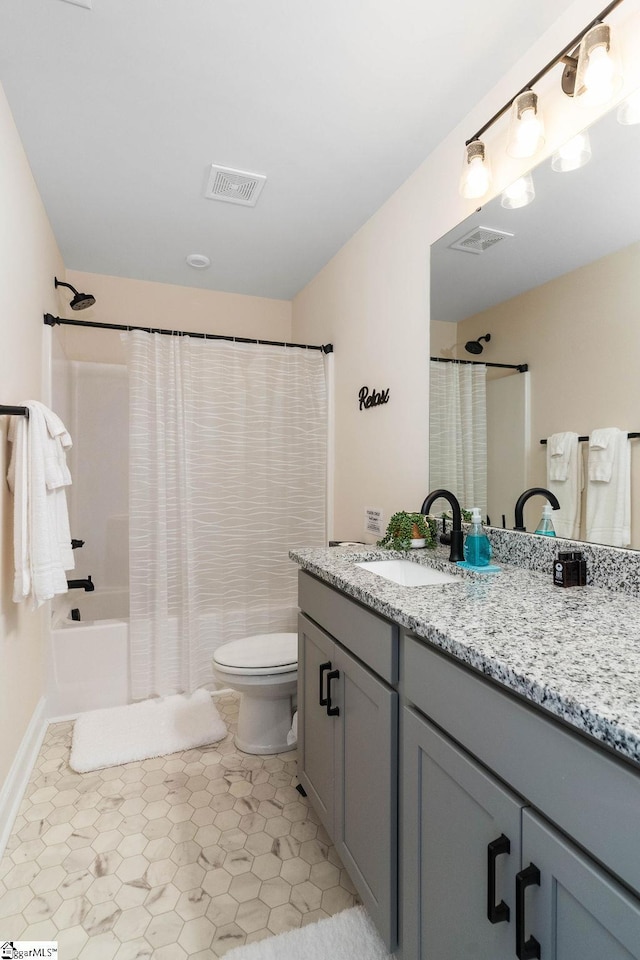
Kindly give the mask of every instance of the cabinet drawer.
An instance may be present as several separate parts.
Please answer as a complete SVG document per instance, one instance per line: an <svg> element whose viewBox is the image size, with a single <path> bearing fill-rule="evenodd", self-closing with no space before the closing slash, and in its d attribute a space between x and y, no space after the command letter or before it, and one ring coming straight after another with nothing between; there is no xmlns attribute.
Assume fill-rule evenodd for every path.
<svg viewBox="0 0 640 960"><path fill-rule="evenodd" d="M540 712L421 641L404 637L401 669L405 696L420 710L559 827L636 891L640 892L640 773Z"/></svg>
<svg viewBox="0 0 640 960"><path fill-rule="evenodd" d="M299 571L298 594L300 609L388 683L396 685L398 677L398 626L373 613L339 591L328 586L307 573Z"/></svg>

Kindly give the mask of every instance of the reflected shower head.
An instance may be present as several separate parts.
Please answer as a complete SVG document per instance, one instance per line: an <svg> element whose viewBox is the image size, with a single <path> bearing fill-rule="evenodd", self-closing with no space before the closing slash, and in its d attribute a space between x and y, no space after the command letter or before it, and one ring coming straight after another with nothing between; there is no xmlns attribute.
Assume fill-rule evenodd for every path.
<svg viewBox="0 0 640 960"><path fill-rule="evenodd" d="M93 295L79 292L70 284L60 281L54 278L55 284L55 288L61 287L65 287L71 290L75 296L70 300L70 308L76 311L85 309L95 304L95 298Z"/></svg>
<svg viewBox="0 0 640 960"><path fill-rule="evenodd" d="M481 342L483 340L488 343L492 337L488 333L487 335L481 336L476 340L468 341L465 345L465 350L471 354L478 355L482 353L484 348Z"/></svg>

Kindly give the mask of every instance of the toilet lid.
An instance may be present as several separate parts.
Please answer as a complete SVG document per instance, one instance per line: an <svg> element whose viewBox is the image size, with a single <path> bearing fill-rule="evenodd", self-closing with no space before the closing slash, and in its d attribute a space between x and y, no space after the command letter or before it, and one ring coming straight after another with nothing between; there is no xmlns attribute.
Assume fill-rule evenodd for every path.
<svg viewBox="0 0 640 960"><path fill-rule="evenodd" d="M271 634L255 635L228 642L218 647L214 653L214 662L223 667L241 669L270 669L280 673L285 669L293 669L297 667L297 633L273 633Z"/></svg>

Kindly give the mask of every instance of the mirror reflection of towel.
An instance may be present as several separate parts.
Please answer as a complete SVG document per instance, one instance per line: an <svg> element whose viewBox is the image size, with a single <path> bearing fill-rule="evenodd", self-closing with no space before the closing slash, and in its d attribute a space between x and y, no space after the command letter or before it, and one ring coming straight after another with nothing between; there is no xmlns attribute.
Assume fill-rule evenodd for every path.
<svg viewBox="0 0 640 960"><path fill-rule="evenodd" d="M547 442L547 488L557 497L561 509L553 512L553 523L557 536L572 539L578 539L580 531L580 515L582 491L584 482L582 457L579 450L578 434L573 432L564 432L551 435Z"/></svg>
<svg viewBox="0 0 640 960"><path fill-rule="evenodd" d="M630 517L631 507L630 484L630 442L626 432L615 428L593 431L589 448L586 518L586 536L588 540L625 548L630 542Z"/></svg>

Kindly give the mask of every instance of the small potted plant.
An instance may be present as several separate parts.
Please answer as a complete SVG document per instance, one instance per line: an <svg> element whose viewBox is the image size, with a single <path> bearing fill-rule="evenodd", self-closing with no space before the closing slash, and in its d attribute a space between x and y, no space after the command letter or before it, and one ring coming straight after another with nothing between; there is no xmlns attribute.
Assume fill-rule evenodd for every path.
<svg viewBox="0 0 640 960"><path fill-rule="evenodd" d="M377 544L378 546L395 550L407 550L420 547L435 548L436 544L436 521L420 513L405 512L401 511L396 513L390 518L385 535Z"/></svg>

